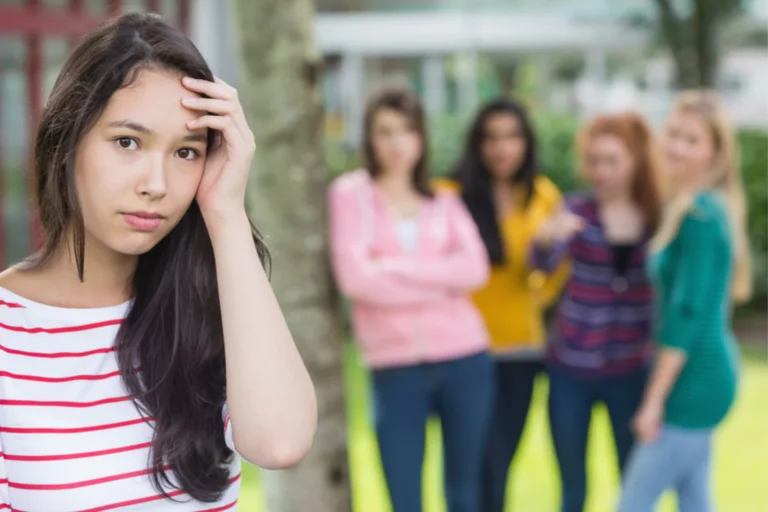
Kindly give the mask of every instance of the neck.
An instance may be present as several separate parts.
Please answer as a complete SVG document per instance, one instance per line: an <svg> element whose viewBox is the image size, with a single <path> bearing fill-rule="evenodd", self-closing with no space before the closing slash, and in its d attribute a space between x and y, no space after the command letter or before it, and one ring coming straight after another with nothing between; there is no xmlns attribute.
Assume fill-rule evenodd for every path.
<svg viewBox="0 0 768 512"><path fill-rule="evenodd" d="M510 179L506 178L504 179L493 179L492 184L492 188L495 194L511 195L515 189L515 183Z"/></svg>
<svg viewBox="0 0 768 512"><path fill-rule="evenodd" d="M690 181L678 183L674 186L673 193L673 197L678 198L682 196L692 196L705 189L706 187L702 180L693 180Z"/></svg>
<svg viewBox="0 0 768 512"><path fill-rule="evenodd" d="M84 271L82 283L79 278L73 244L67 239L61 243L50 260L45 264L44 271L57 285L57 289L71 302L78 307L100 307L120 304L131 298L131 282L138 260L138 256L119 254L98 243L87 241L84 257Z"/></svg>
<svg viewBox="0 0 768 512"><path fill-rule="evenodd" d="M389 196L393 198L399 198L408 196L413 194L414 190L412 175L406 172L398 172L394 171L390 172L385 170L379 176L376 180L380 188Z"/></svg>
<svg viewBox="0 0 768 512"><path fill-rule="evenodd" d="M634 201L631 195L631 191L627 190L627 191L618 192L611 194L607 194L602 196L598 196L599 202L604 206L613 206L630 204L634 204Z"/></svg>

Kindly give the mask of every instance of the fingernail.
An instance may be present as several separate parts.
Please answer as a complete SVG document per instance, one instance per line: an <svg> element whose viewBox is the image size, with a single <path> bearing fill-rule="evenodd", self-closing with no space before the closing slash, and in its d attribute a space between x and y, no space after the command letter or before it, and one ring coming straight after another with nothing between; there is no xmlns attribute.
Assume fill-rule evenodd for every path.
<svg viewBox="0 0 768 512"><path fill-rule="evenodd" d="M181 79L185 82L189 83L194 82L194 78L186 76Z"/></svg>
<svg viewBox="0 0 768 512"><path fill-rule="evenodd" d="M182 100L186 103L189 104L193 104L197 102L197 98L191 97L186 97Z"/></svg>
<svg viewBox="0 0 768 512"><path fill-rule="evenodd" d="M188 121L188 126L193 127L197 126L199 124L198 120L190 120L192 121Z"/></svg>

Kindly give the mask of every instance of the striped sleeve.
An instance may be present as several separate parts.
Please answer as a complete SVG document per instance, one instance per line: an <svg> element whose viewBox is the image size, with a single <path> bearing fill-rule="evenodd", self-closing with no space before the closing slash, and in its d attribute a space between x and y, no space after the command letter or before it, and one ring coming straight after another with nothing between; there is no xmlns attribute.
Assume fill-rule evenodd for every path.
<svg viewBox="0 0 768 512"><path fill-rule="evenodd" d="M5 510L11 510L8 486L8 480L5 465L5 453L3 449L2 440L0 435L0 511Z"/></svg>

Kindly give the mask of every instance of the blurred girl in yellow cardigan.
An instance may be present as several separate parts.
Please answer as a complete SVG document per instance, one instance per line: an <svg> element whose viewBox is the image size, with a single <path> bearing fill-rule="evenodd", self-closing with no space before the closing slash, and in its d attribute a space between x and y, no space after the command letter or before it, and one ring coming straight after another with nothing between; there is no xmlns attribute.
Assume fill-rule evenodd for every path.
<svg viewBox="0 0 768 512"><path fill-rule="evenodd" d="M457 166L454 179L438 181L437 187L451 187L460 194L478 227L492 264L492 273L487 286L474 294L474 301L484 317L491 336L491 344L497 367L496 405L485 463L483 502L483 512L503 512L508 471L524 428L536 377L543 369L545 334L544 310L557 296L568 273L567 263L548 278L533 271L528 264L528 254L531 241L540 226L561 204L561 194L551 181L538 173L535 137L525 109L517 101L501 99L485 105L478 114L468 134L464 153Z"/></svg>

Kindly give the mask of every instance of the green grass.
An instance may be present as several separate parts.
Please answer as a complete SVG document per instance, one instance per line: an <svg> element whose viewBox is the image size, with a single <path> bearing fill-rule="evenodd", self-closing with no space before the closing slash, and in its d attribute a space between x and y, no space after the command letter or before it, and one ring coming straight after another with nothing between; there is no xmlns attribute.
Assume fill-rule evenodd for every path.
<svg viewBox="0 0 768 512"><path fill-rule="evenodd" d="M768 366L765 359L747 355L745 360L741 395L733 411L717 434L715 468L715 496L719 510L746 512L762 510L768 500L768 437L768 410L765 405L768 394ZM532 411L521 446L511 472L507 510L556 512L559 502L558 475L548 429L545 404L547 382L542 377L537 384ZM361 368L354 349L347 352L346 374L349 406L350 459L355 512L391 512L385 485L381 472L375 438L369 422L368 383L367 373ZM618 479L608 420L604 410L599 407L593 419L588 451L589 488L587 511L592 512L610 512L617 497ZM435 421L429 425L424 481L425 512L445 512L441 494L441 462L439 425ZM240 508L243 512L264 512L257 468L245 465ZM675 511L673 496L665 496L659 512Z"/></svg>

